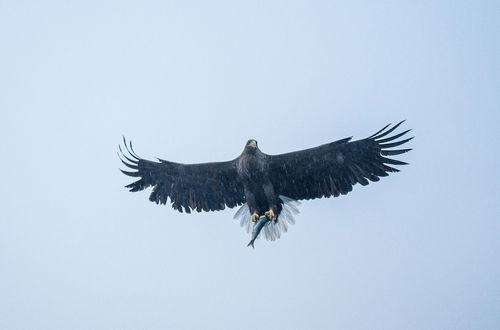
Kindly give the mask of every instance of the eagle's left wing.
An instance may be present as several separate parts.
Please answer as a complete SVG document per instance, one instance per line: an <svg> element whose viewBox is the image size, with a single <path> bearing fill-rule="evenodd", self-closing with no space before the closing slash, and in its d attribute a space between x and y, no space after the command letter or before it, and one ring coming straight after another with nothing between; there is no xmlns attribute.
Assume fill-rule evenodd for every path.
<svg viewBox="0 0 500 330"><path fill-rule="evenodd" d="M412 149L391 150L391 148L401 145L412 139L410 138L398 141L393 141L406 134L410 130L391 136L385 137L401 125L402 121L387 131L388 125L378 132L367 138L361 140L350 142L351 138L347 138L313 148L279 155L269 155L270 177L276 193L298 200L319 198L332 196L336 197L340 194L346 194L352 190L352 186L356 184L367 185L371 181L378 181L380 177L387 176L389 172L398 172L399 170L388 165L405 165L405 162L386 157L404 153Z"/></svg>
<svg viewBox="0 0 500 330"><path fill-rule="evenodd" d="M139 180L126 186L131 191L139 191L150 187L154 187L149 199L158 204L165 204L169 198L173 208L181 212L185 211L190 214L191 210L202 211L208 211L223 210L226 206L232 208L245 202L243 186L238 180L235 161L205 163L197 164L181 164L160 159L153 161L143 159L136 155L131 143L127 144L124 138L124 142L128 155L124 154L120 146L121 159L124 164L133 171L121 171L128 176L139 177Z"/></svg>

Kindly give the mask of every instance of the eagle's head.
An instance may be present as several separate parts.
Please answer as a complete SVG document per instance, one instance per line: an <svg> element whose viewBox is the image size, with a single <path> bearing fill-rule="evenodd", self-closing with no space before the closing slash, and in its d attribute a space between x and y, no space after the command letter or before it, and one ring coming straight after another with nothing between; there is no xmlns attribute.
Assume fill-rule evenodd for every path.
<svg viewBox="0 0 500 330"><path fill-rule="evenodd" d="M247 141L245 148L246 151L254 151L258 149L257 141L253 139L251 139Z"/></svg>

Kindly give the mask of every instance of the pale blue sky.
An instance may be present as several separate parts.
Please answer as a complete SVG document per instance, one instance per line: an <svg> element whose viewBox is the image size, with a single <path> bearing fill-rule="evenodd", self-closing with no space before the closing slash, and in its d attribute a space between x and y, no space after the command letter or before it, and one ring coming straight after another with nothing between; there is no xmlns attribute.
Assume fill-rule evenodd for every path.
<svg viewBox="0 0 500 330"><path fill-rule="evenodd" d="M0 196L0 329L496 329L500 328L499 151L500 4L496 1L145 1L141 2L109 1L0 1L0 96L2 153ZM258 241L255 249L245 247L249 237L232 218L235 210L187 215L148 202L148 192L130 193L122 187L132 181L120 173L116 153L122 134L134 141L136 151L145 158L157 157L185 163L234 159L249 138L256 138L262 151L273 154L314 146L349 136L364 138L388 123L403 119L414 132L413 151L399 158L412 163L400 172L366 187L357 186L348 196L304 202L296 225L277 242Z"/></svg>

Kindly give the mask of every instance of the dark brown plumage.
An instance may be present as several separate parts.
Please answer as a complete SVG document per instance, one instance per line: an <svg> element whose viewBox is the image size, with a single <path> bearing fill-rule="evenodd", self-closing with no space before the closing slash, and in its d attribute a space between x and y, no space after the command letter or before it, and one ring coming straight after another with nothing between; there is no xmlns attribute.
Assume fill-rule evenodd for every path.
<svg viewBox="0 0 500 330"><path fill-rule="evenodd" d="M351 142L351 138L347 138L313 148L279 155L268 155L260 151L255 140L249 140L240 156L231 161L196 164L181 164L163 160L151 161L140 158L134 151L131 143L124 142L128 155L124 154L120 148L123 163L133 171L121 171L127 175L140 179L126 186L131 191L138 191L149 187L153 188L149 199L154 202L165 205L169 199L173 208L181 212L222 210L226 207L232 208L247 202L250 214L262 215L265 213L276 220L282 209L283 201L281 195L297 200L303 200L347 194L357 182L365 186L371 181L376 181L392 172L399 172L393 165L403 165L407 163L387 157L404 153L412 149L391 149L407 142L413 138L396 141L411 130L394 135L388 136L403 123L401 122L391 128L387 125L381 130L367 138Z"/></svg>

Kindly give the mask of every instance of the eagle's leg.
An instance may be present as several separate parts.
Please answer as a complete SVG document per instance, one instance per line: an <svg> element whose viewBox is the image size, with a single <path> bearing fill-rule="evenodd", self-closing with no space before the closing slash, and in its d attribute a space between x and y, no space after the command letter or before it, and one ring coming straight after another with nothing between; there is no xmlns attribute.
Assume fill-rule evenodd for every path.
<svg viewBox="0 0 500 330"><path fill-rule="evenodd" d="M265 216L270 220L275 220L276 216L275 211L277 211L277 200L275 192L272 183L269 182L265 184L264 183L263 188L269 206L269 210L265 212Z"/></svg>
<svg viewBox="0 0 500 330"><path fill-rule="evenodd" d="M255 195L249 187L245 185L244 187L245 197L248 206L251 214L251 220L252 222L256 222L260 217L258 213L258 208L257 210L256 205L257 205Z"/></svg>

